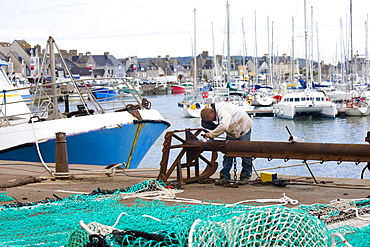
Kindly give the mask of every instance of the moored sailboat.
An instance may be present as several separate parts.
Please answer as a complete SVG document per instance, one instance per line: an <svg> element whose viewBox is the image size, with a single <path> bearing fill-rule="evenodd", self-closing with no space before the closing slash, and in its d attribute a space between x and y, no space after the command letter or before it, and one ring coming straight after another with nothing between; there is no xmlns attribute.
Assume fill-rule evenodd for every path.
<svg viewBox="0 0 370 247"><path fill-rule="evenodd" d="M345 116L369 116L370 112L370 107L368 103L364 98L358 97L353 97L342 105L342 107L338 108L339 113L343 112Z"/></svg>

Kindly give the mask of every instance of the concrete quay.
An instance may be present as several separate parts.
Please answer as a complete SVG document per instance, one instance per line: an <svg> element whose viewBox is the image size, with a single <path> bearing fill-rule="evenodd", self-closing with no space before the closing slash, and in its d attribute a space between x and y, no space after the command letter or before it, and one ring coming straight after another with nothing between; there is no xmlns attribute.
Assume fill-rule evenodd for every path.
<svg viewBox="0 0 370 247"><path fill-rule="evenodd" d="M1 201L0 205L17 202L35 202L57 197L64 198L72 194L88 194L95 189L112 190L129 187L141 182L157 178L160 169L144 169L126 170L122 169L108 170L101 166L79 165L69 165L70 176L66 178L56 178L47 171L42 164L5 161L0 161L0 188L1 192L14 199L13 201ZM334 200L343 199L357 199L370 197L370 179L352 179L316 177L318 185L310 178L285 175L278 174L278 179L287 179L291 181L287 186L281 187L269 184L256 183L256 177L254 173L250 185L240 185L236 187L230 187L216 186L211 183L193 183L178 186L180 193L176 193L176 198L167 198L166 206L181 202L189 203L189 200L208 201L217 201L217 203L236 203L244 201L244 205L254 203L261 199L279 199L285 196L295 200L297 204L290 204L286 206L296 206L302 204L308 205L317 204L328 204ZM135 198L121 202L130 206L134 203ZM55 170L54 164L47 164L51 170ZM211 177L216 179L220 176L216 173Z"/></svg>

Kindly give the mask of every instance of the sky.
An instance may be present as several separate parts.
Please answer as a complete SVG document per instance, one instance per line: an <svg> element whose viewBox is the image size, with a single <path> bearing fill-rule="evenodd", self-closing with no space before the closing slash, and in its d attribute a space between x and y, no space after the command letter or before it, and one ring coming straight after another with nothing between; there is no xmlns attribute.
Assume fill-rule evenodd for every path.
<svg viewBox="0 0 370 247"><path fill-rule="evenodd" d="M365 55L367 39L366 25L370 8L370 0L352 0L352 46L350 46L350 0L200 0L42 0L0 0L2 8L0 31L0 42L12 42L17 39L22 39L28 42L32 47L38 44L44 49L49 36L53 37L59 49L70 50L75 49L80 53L90 52L94 55L103 55L106 51L118 58L137 56L138 58L164 56L191 56L206 51L211 55L227 55L227 2L229 5L229 15L230 55L262 56L268 53L276 55L291 55L294 46L294 57L306 58L305 41L305 30L309 39L307 57L333 64L343 59L343 54L357 53ZM303 4L306 3L306 12Z"/></svg>

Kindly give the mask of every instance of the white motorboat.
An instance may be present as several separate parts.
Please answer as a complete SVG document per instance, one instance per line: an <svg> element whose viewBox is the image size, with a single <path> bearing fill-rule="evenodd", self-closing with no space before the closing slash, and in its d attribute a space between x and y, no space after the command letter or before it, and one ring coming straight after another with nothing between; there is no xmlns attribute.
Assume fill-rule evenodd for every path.
<svg viewBox="0 0 370 247"><path fill-rule="evenodd" d="M338 112L335 104L328 99L324 93L320 91L316 91L312 89L307 89L304 91L294 92L286 94L279 103L273 105L274 116L281 118L294 119L294 117L308 115L319 115L325 117L335 118Z"/></svg>

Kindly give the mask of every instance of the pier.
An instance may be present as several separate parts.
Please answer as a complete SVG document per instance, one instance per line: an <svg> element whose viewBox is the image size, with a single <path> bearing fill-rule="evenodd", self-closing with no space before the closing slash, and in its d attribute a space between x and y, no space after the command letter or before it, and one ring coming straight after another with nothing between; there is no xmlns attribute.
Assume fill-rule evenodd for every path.
<svg viewBox="0 0 370 247"><path fill-rule="evenodd" d="M255 116L255 117L259 116L272 117L274 116L274 113L271 107L266 107L266 109L263 109L263 106L262 109L255 110L251 111L247 111L247 113L251 116Z"/></svg>

